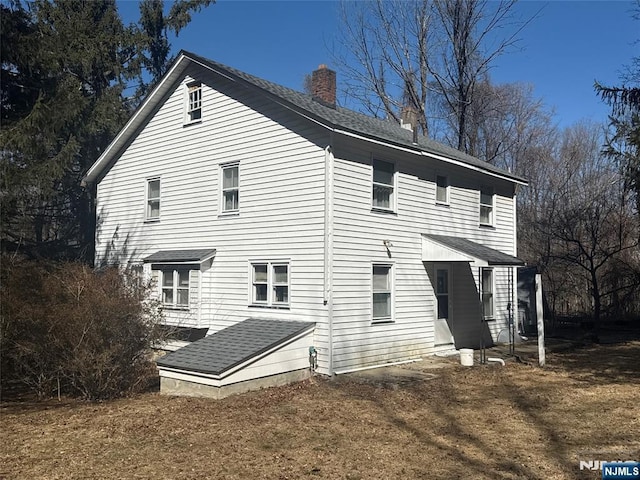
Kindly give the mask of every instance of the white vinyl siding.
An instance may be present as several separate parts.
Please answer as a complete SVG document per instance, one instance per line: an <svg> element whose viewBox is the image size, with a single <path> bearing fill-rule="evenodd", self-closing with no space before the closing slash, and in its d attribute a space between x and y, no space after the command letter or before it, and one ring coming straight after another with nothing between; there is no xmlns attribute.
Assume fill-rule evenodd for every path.
<svg viewBox="0 0 640 480"><path fill-rule="evenodd" d="M437 160L422 156L412 156L381 147L374 147L362 141L339 139L334 150L335 159L333 304L334 364L337 372L425 356L444 347L435 346L434 320L438 314L437 298L428 273L430 266L421 260L421 235L425 233L459 236L510 254L515 253L514 245L513 186L507 182L496 180L494 187L495 197L495 229L478 229L478 185L488 183L486 176L461 167L447 166ZM473 341L478 339L481 312L478 296L478 268L466 263L459 265L450 265L452 323L458 313L473 320L462 339ZM383 264L393 262L393 324L372 324L372 289L360 280L371 274L371 263ZM381 215L371 211L371 156L386 159L395 164L396 205L397 215ZM506 269L496 268L496 320L487 325L494 339L506 323L504 316L507 310ZM435 204L437 183L436 178L447 168L449 208L438 208ZM384 240L389 240L391 245L387 251Z"/></svg>
<svg viewBox="0 0 640 480"><path fill-rule="evenodd" d="M148 122L97 186L97 205L101 226L97 233L96 262L127 262L142 259L160 250L214 248L218 251L212 265L200 271L197 309L192 301L188 310L165 310L166 321L183 326L209 327L211 334L254 315L266 318L316 322L314 345L319 352L318 372L327 373L328 329L326 323L327 309L322 300L324 292L325 151L329 135L313 123L282 110L263 95L213 75L201 76L201 70L193 69ZM250 305L248 289L252 282L248 260L289 258L296 269L290 272L289 307L258 310ZM197 127L197 135L183 124L184 88L195 80L195 72L202 83L202 102L207 120ZM222 165L239 164L240 215L221 215ZM145 203L144 181L153 176L162 178L161 221L142 226L145 216L132 210L131 205Z"/></svg>
<svg viewBox="0 0 640 480"><path fill-rule="evenodd" d="M316 322L312 345L318 350L318 372L329 375L329 330L327 294L332 301L333 362L334 372L416 358L437 351L433 343L436 302L433 286L421 257L421 233L461 236L507 253L514 252L515 227L512 184L423 155L415 155L330 133L310 121L283 109L261 94L199 68L189 68L184 79L139 132L97 186L97 209L96 262L121 263L140 260L159 250L213 248L218 251L212 265L191 271L189 310L167 309L167 320L176 325L209 327L210 334L252 316ZM251 304L252 274L250 260L290 258L288 308L256 308ZM392 323L372 324L372 265L393 264ZM238 188L242 190L242 215L211 215L222 210L222 165L240 163ZM382 158L393 165L393 183L375 182L394 191L389 204L397 215L379 214L391 210L373 208L373 158ZM201 98L206 121L193 128L184 128L185 88L195 81L202 81ZM138 207L147 201L144 184L149 177L162 178L161 220L142 227L147 215ZM478 228L479 185L492 185L494 192L494 229ZM495 268L495 320L488 328L501 329L507 299L502 293L507 282L503 269ZM436 178L444 169L449 181L449 208L435 208ZM467 302L479 320L478 289L473 294L456 297L455 313L462 309L457 302ZM326 238L328 183L333 184L330 242ZM452 271L452 278L468 277L477 282L478 271L464 264L464 272ZM335 155L331 176L325 166L327 145ZM331 271L331 291L325 291L327 272ZM330 270L325 264L325 247L329 253ZM386 203L381 195L375 202ZM383 240L391 241L388 251ZM454 281L451 295L457 293Z"/></svg>

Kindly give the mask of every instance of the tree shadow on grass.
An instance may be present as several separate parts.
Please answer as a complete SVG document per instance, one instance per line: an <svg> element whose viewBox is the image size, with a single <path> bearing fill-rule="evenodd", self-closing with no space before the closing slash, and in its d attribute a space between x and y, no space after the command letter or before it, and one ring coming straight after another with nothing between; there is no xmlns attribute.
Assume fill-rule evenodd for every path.
<svg viewBox="0 0 640 480"><path fill-rule="evenodd" d="M640 340L616 345L614 349L613 345L601 345L595 344L578 348L568 352L556 353L549 356L548 361L550 370L558 370L565 371L577 380L597 385L616 384L640 384Z"/></svg>
<svg viewBox="0 0 640 480"><path fill-rule="evenodd" d="M614 346L593 346L551 355L548 359L549 368L543 370L522 365L511 365L507 367L487 366L443 372L436 378L417 378L413 383L401 378L396 384L383 374L381 383L372 383L371 390L354 390L397 429L410 434L425 451L435 453L432 458L426 458L423 465L413 466L415 473L433 478L480 478L503 479L591 478L588 472L580 470L577 456L586 451L630 445L634 441L621 422L617 427L609 409L626 408L624 398L610 406L600 395L600 385L611 385L617 395L640 380L640 341Z"/></svg>

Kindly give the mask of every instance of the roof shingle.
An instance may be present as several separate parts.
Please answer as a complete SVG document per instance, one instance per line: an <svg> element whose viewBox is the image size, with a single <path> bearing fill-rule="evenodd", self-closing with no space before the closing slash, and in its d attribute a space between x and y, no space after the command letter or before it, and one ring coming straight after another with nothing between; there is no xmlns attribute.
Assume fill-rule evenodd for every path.
<svg viewBox="0 0 640 480"><path fill-rule="evenodd" d="M316 323L310 322L287 321L266 319L249 318L190 344L157 360L158 366L216 375L220 375L232 368L251 358L263 353L280 344L313 327Z"/></svg>

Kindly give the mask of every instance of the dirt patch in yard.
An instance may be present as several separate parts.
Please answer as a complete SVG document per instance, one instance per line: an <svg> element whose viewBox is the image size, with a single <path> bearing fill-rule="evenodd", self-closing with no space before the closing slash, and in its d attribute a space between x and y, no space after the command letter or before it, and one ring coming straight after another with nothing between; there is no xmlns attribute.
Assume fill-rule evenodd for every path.
<svg viewBox="0 0 640 480"><path fill-rule="evenodd" d="M579 460L640 460L640 342L590 347L548 355L546 369L512 362L504 366L463 367L455 365L377 382L345 376L338 381L319 378L280 388L274 388L219 400L167 397L152 393L96 405L69 400L44 402L3 402L1 410L0 478L13 479L128 478L152 479L240 479L253 478L282 479L315 478L342 479L451 478L488 479L598 479L601 474L579 469Z"/></svg>

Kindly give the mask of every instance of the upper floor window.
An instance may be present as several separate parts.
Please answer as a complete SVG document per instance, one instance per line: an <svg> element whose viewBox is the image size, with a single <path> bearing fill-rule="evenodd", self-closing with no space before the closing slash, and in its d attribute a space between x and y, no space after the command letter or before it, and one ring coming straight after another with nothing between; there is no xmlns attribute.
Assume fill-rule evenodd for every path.
<svg viewBox="0 0 640 480"><path fill-rule="evenodd" d="M187 104L187 123L194 122L200 120L202 116L202 88L200 83L197 83L188 85L187 89L188 93Z"/></svg>
<svg viewBox="0 0 640 480"><path fill-rule="evenodd" d="M372 202L372 208L377 209L391 211L395 210L395 204L394 200L395 194L395 168L393 163L377 160L373 160Z"/></svg>
<svg viewBox="0 0 640 480"><path fill-rule="evenodd" d="M373 314L372 319L374 323L383 322L388 322L392 321L392 266L385 264L374 264L372 267L372 307Z"/></svg>
<svg viewBox="0 0 640 480"><path fill-rule="evenodd" d="M485 319L490 319L494 317L494 271L490 268L481 268L481 283L480 287L481 292L482 314Z"/></svg>
<svg viewBox="0 0 640 480"><path fill-rule="evenodd" d="M238 163L221 166L222 185L221 194L222 213L235 212L239 211L239 165Z"/></svg>
<svg viewBox="0 0 640 480"><path fill-rule="evenodd" d="M258 305L274 307L285 307L289 306L289 295L290 285L289 266L288 262L276 262L267 261L263 262L251 262L252 288L251 301L253 305Z"/></svg>
<svg viewBox="0 0 640 480"><path fill-rule="evenodd" d="M160 178L155 178L147 180L146 199L146 207L145 220L158 220L160 216Z"/></svg>
<svg viewBox="0 0 640 480"><path fill-rule="evenodd" d="M481 225L487 225L492 226L494 223L494 195L492 190L486 189L482 189L480 192L480 216L479 220Z"/></svg>
<svg viewBox="0 0 640 480"><path fill-rule="evenodd" d="M447 176L436 175L436 203L441 204L449 204L449 184Z"/></svg>

